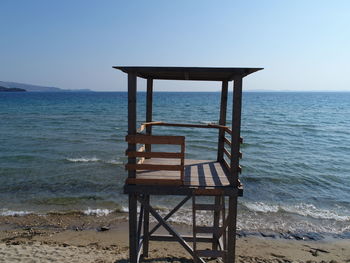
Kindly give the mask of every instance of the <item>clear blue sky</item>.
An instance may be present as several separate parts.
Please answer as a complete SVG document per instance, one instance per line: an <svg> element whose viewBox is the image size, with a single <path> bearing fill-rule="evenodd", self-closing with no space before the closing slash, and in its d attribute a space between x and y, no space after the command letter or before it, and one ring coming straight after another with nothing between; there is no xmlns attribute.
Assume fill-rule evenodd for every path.
<svg viewBox="0 0 350 263"><path fill-rule="evenodd" d="M350 90L350 1L295 0L217 1L94 1L0 0L0 80L55 86L68 89L86 88L103 91L117 91L126 89L126 75L112 69L112 65L189 66L260 67L266 69L246 78L245 83L245 90ZM181 83L158 81L155 86L170 90L218 90L219 83L192 83L185 85Z"/></svg>

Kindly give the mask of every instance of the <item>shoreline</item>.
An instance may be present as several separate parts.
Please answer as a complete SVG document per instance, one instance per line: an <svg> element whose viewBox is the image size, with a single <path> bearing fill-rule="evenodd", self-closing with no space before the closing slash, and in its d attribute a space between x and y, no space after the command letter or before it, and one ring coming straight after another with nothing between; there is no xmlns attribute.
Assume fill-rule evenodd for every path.
<svg viewBox="0 0 350 263"><path fill-rule="evenodd" d="M107 227L112 229L128 221L128 213L117 211L119 210L105 214L87 214L83 212L76 211L54 212L50 212L46 214L36 214L32 213L21 215L0 215L0 231L7 230L11 230L35 228L46 230L54 229L63 231L64 230L72 230L76 231L89 230L97 230L102 227ZM266 238L279 240L314 241L325 241L350 240L350 231L339 233L313 232L299 231L292 232L288 230L284 231L276 231L267 229L255 230L244 230L237 228L237 239L242 238L249 237ZM178 228L188 232L191 230L191 226L183 223L169 222ZM151 224L157 222L151 216ZM128 228L128 224L124 227Z"/></svg>
<svg viewBox="0 0 350 263"><path fill-rule="evenodd" d="M56 260L63 262L103 262L126 263L128 258L128 225L126 213L114 213L104 216L95 216L78 213L60 214L56 212L43 216L33 214L21 216L0 216L0 262L11 262L17 259L21 262L35 262L28 259L36 259L40 262L49 262ZM308 239L288 238L270 233L243 233L239 231L237 237L237 262L262 262L266 263L275 262L321 262L325 263L350 262L350 239ZM192 262L187 254L178 244L174 243L170 246L160 242L150 242L150 258L145 262ZM185 225L175 224L176 229L183 233L190 233L192 227ZM160 234L165 234L165 230L160 230Z"/></svg>

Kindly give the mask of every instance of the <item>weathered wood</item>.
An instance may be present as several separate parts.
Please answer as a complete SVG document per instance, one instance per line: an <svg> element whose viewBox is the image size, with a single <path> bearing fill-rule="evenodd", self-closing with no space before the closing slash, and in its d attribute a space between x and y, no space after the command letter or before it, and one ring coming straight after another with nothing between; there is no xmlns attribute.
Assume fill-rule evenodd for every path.
<svg viewBox="0 0 350 263"><path fill-rule="evenodd" d="M183 184L181 180L182 179L143 179L131 178L127 178L126 180L126 184L130 184L151 185L166 185L179 186Z"/></svg>
<svg viewBox="0 0 350 263"><path fill-rule="evenodd" d="M231 155L227 150L226 148L223 148L223 151L228 158L231 159Z"/></svg>
<svg viewBox="0 0 350 263"><path fill-rule="evenodd" d="M184 169L184 166L180 165L167 165L149 164L126 164L126 170L159 170L176 171L180 171Z"/></svg>
<svg viewBox="0 0 350 263"><path fill-rule="evenodd" d="M237 188L234 188L231 186L220 187L219 190L216 186L215 188L211 187L206 192L207 188L200 187L196 187L185 185L162 185L162 187L154 187L154 185L141 184L137 185L133 184L128 184L126 183L123 188L123 192L126 194L135 193L142 193L152 195L178 195L176 196L185 195L191 195L195 194L200 195L200 194L210 196L222 195L229 196L237 195L242 196L243 194L243 190L241 187ZM196 192L197 190L198 194Z"/></svg>
<svg viewBox="0 0 350 263"><path fill-rule="evenodd" d="M147 87L146 106L146 122L152 122L153 95L153 79L147 79ZM146 126L146 133L147 135L151 135L152 133L152 127L150 124L149 126L143 125ZM149 144L147 144L146 147L146 152L150 152L152 146Z"/></svg>
<svg viewBox="0 0 350 263"><path fill-rule="evenodd" d="M240 144L244 142L240 135L242 92L242 77L261 69L243 68L233 68L145 67L117 67L128 74L128 149L126 153L129 162L126 166L129 170L124 192L129 194L129 223L130 263L138 263L143 249L144 257L148 255L148 240L162 240L170 241L177 240L193 257L196 262L205 263L200 257L222 257L226 263L233 263L235 255L235 243L237 208L237 196L243 194L238 175L240 171L239 160L242 156L239 150ZM154 122L152 116L153 90L153 79L213 80L222 82L220 116L218 124L189 124ZM214 233L213 237L199 237L195 232L194 237L182 237L165 221L175 212L171 212L164 219L149 205L149 197L151 195L194 195L215 196L215 207L193 206L193 219L196 232L198 229L207 233ZM184 160L185 144L184 137L175 144L173 139L180 136L157 137L152 135L152 127L156 125L190 128L212 128L219 129L217 162L195 163L190 164ZM137 77L146 78L147 82L146 122L136 131L136 111ZM212 229L195 226L196 219L195 210L210 208L214 211L214 221ZM226 126L227 97L227 89L229 80L234 80L232 129ZM149 224L149 216L150 212L158 221L172 236L161 237L157 236L150 237ZM181 145L181 153L170 153L166 151L155 153L151 151L152 144L166 144ZM212 242L213 250L199 250L193 251L186 242L190 240L196 242L205 241ZM229 196L229 215L225 219L225 207L222 207L223 224L220 228L220 212L217 208L220 202L224 204L225 196ZM142 205L139 220L137 220L137 197ZM144 148L136 151L136 143L145 144ZM230 140L224 137L227 132L231 136ZM142 132L146 129L146 135L136 134ZM226 156L231 160L228 164L225 160ZM218 250L227 248L227 253ZM229 232L227 237L225 230L227 226ZM140 136L147 136L139 141ZM225 149L225 143L230 147ZM166 161L159 163L158 159ZM143 226L143 236L141 236Z"/></svg>
<svg viewBox="0 0 350 263"><path fill-rule="evenodd" d="M149 235L150 237L149 228L149 211L148 207L145 207L144 209L144 213L143 238L143 257L148 257L149 247ZM150 197L149 195L145 195L144 199L147 204L150 204Z"/></svg>
<svg viewBox="0 0 350 263"><path fill-rule="evenodd" d="M181 80L187 80L210 81L216 81L231 80L238 76L244 77L257 71L262 70L262 68L231 68L197 67L149 67L115 66L112 68L118 69L126 73L135 73L139 77L147 79L151 78L156 79Z"/></svg>
<svg viewBox="0 0 350 263"><path fill-rule="evenodd" d="M224 126L216 124L210 124L212 123L206 124L197 124L179 123L175 123L157 122L152 122L148 123L143 123L143 125L150 126L148 125L157 126L167 126L178 127L197 128L207 128L224 129L230 129L226 126Z"/></svg>
<svg viewBox="0 0 350 263"><path fill-rule="evenodd" d="M222 250L227 250L227 230L226 232L227 227L225 223L226 217L226 209L225 200L225 196L221 196L222 200L221 201L223 207L222 212L222 232L220 236L222 236L223 246Z"/></svg>
<svg viewBox="0 0 350 263"><path fill-rule="evenodd" d="M232 175L229 179L231 183L234 187L238 187L239 171L239 159L240 139L241 117L242 92L242 78L236 78L234 81L233 105L232 121L231 148L231 157L230 164Z"/></svg>
<svg viewBox="0 0 350 263"><path fill-rule="evenodd" d="M222 84L221 97L220 110L219 125L225 126L226 124L227 101L228 87L228 81L223 81ZM219 130L218 139L218 144L217 161L221 161L223 158L224 138L225 134L225 130L224 128L220 128Z"/></svg>
<svg viewBox="0 0 350 263"><path fill-rule="evenodd" d="M183 136L161 136L147 135L143 135L140 134L136 135L127 135L125 140L129 143L133 143L134 144L138 143L145 144L164 144L177 145L181 145L184 143L185 137Z"/></svg>
<svg viewBox="0 0 350 263"><path fill-rule="evenodd" d="M197 249L197 244L196 237L197 233L196 218L196 208L195 210L196 202L196 197L194 194L192 197L192 218L193 240L193 249L195 254ZM196 260L195 261L196 263Z"/></svg>
<svg viewBox="0 0 350 263"><path fill-rule="evenodd" d="M172 236L166 235L152 235L149 240L152 241L158 241L162 242L166 241L167 242L171 242L175 241L178 242L178 240ZM210 243L212 242L212 238L211 237L203 236L196 236L196 242L206 243ZM193 236L186 235L182 235L182 238L187 242L193 242L194 239Z"/></svg>
<svg viewBox="0 0 350 263"><path fill-rule="evenodd" d="M130 153L136 153L134 152L136 151L129 151L128 148L125 152L125 155L129 157L141 157L139 156L135 156ZM142 145L136 152L141 152L145 152L145 145Z"/></svg>
<svg viewBox="0 0 350 263"><path fill-rule="evenodd" d="M225 136L224 138L224 142L227 144L229 144L227 145L231 147L231 145L232 145L230 140L228 140Z"/></svg>
<svg viewBox="0 0 350 263"><path fill-rule="evenodd" d="M197 195L206 195L210 196L223 195L225 191L223 190L225 189L215 188L199 188L197 189L193 189L194 194Z"/></svg>
<svg viewBox="0 0 350 263"><path fill-rule="evenodd" d="M161 121L152 121L150 122L145 122L141 124L146 126L150 125L155 125L165 123Z"/></svg>
<svg viewBox="0 0 350 263"><path fill-rule="evenodd" d="M226 169L228 173L229 172L230 173L231 172L231 168L230 165L225 161L227 160L223 160L222 163Z"/></svg>
<svg viewBox="0 0 350 263"><path fill-rule="evenodd" d="M137 263L138 242L137 241L137 203L136 194L129 194L129 259L131 263Z"/></svg>
<svg viewBox="0 0 350 263"><path fill-rule="evenodd" d="M221 163L217 162L202 160L191 160L187 159L185 163L183 185L194 186L206 187L210 186L215 187L226 186L231 185L227 178L229 171ZM181 174L177 171L151 170L138 170L137 173L136 178L141 179L181 179ZM150 159L146 159L143 164L172 165L179 165L180 161L178 159L152 158Z"/></svg>
<svg viewBox="0 0 350 263"><path fill-rule="evenodd" d="M196 226L196 232L199 233L214 233L219 234L220 229L219 227L215 227L201 226Z"/></svg>
<svg viewBox="0 0 350 263"><path fill-rule="evenodd" d="M149 204L145 203L145 201L141 199L138 200L146 207L147 206L149 210L152 215L169 233L169 234L173 235L188 253L196 260L197 260L202 263L206 263L196 255L193 250L188 244L180 235L176 230L175 230L161 217Z"/></svg>
<svg viewBox="0 0 350 263"><path fill-rule="evenodd" d="M165 152L141 152L137 151L139 152L127 152L127 155L130 157L137 157L154 158L184 158L185 154L183 153Z"/></svg>
<svg viewBox="0 0 350 263"><path fill-rule="evenodd" d="M196 209L194 210L199 210L216 211L220 211L222 208L223 207L219 204L196 204L194 208Z"/></svg>
<svg viewBox="0 0 350 263"><path fill-rule="evenodd" d="M137 85L136 74L132 73L128 74L128 135L135 135L136 133L136 105L137 89ZM128 151L136 151L136 144L129 141L128 146ZM135 178L136 176L136 171L129 170L128 174L128 178ZM128 164L136 164L136 158L134 157L128 157Z"/></svg>
<svg viewBox="0 0 350 263"><path fill-rule="evenodd" d="M227 254L225 263L234 263L235 261L235 256L236 236L236 230L237 210L237 196L230 196L229 198L228 225L228 240L227 249L228 253Z"/></svg>
<svg viewBox="0 0 350 263"><path fill-rule="evenodd" d="M182 155L181 159L181 163L180 163L183 168L185 164L184 162L185 152L185 141L184 141L181 146L181 151ZM183 169L180 171L181 175L181 181L184 182L184 169Z"/></svg>
<svg viewBox="0 0 350 263"><path fill-rule="evenodd" d="M138 225L137 232L137 242L140 246L142 227L143 223L143 219L144 207L145 206L141 205L139 215ZM140 248L138 245L138 250L140 250Z"/></svg>
<svg viewBox="0 0 350 263"><path fill-rule="evenodd" d="M216 230L217 229L219 228L220 218L220 209L215 209L214 214L213 226ZM217 233L213 233L213 235L212 250L214 251L218 249L218 242L219 237ZM215 199L215 207L217 207L221 208L221 198L220 196L216 196Z"/></svg>
<svg viewBox="0 0 350 263"><path fill-rule="evenodd" d="M225 128L225 132L226 132L230 135L232 135L232 130L229 128ZM240 142L241 144L245 141L244 140L241 136L240 138Z"/></svg>
<svg viewBox="0 0 350 263"><path fill-rule="evenodd" d="M168 220L174 213L178 211L178 209L179 209L192 197L189 195L176 205L163 219L164 219L164 221ZM159 222L150 232L149 235L152 235L161 225Z"/></svg>

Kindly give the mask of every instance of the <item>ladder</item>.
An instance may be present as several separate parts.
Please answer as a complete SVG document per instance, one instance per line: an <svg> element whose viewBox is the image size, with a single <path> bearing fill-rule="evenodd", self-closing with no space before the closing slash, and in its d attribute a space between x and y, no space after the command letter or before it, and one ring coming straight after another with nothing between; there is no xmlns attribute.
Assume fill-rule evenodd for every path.
<svg viewBox="0 0 350 263"><path fill-rule="evenodd" d="M226 238L227 238L226 234L225 201L224 196L215 196L215 204L202 204L196 203L196 195L192 195L192 203L193 237L193 250L196 255L201 258L216 258L220 259L225 262L225 258L227 253L226 243L227 245ZM212 211L214 215L213 216L213 226L197 226L196 221L196 211ZM197 249L197 233L208 234L212 235L212 245L211 249Z"/></svg>

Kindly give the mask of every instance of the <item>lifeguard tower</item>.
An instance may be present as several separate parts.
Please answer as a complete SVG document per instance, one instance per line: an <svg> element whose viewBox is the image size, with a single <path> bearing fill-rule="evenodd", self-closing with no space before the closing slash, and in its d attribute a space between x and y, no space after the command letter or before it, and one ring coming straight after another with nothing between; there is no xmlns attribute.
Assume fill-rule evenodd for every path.
<svg viewBox="0 0 350 263"><path fill-rule="evenodd" d="M244 77L263 68L210 68L188 67L129 67L117 66L113 67L128 74L128 132L126 139L128 146L126 153L128 160L126 167L128 171L128 176L125 182L124 192L129 195L129 252L131 263L139 263L141 257L148 257L149 241L177 241L193 257L194 261L204 263L207 258L217 258L225 263L235 263L236 224L237 212L237 197L243 195L243 187L239 179L241 168L238 162L242 156L240 146L243 140L240 136L242 92L242 81ZM157 121L152 119L153 80L184 80L221 82L222 87L219 117L218 123L214 124L169 123ZM158 126L166 126L214 129L218 129L217 150L217 160L193 160L185 158L185 136L157 135L152 134ZM190 199L192 199L192 208L193 230L192 235L182 235L166 221ZM149 198L153 195L173 195L184 196L183 200L170 211L166 216L162 217L152 205ZM137 83L137 77L147 79L146 111L145 122L137 129L136 107ZM200 210L206 210L213 211L213 223L209 226L196 226L196 214ZM232 127L226 126L226 120L228 89L231 80L233 85ZM152 151L152 145L177 145L180 150L176 152L164 151L160 152ZM198 203L198 196L213 197L213 204ZM162 225L170 235L155 235L156 230ZM150 214L159 222L151 230L149 222ZM210 249L198 249L198 242L209 243Z"/></svg>

